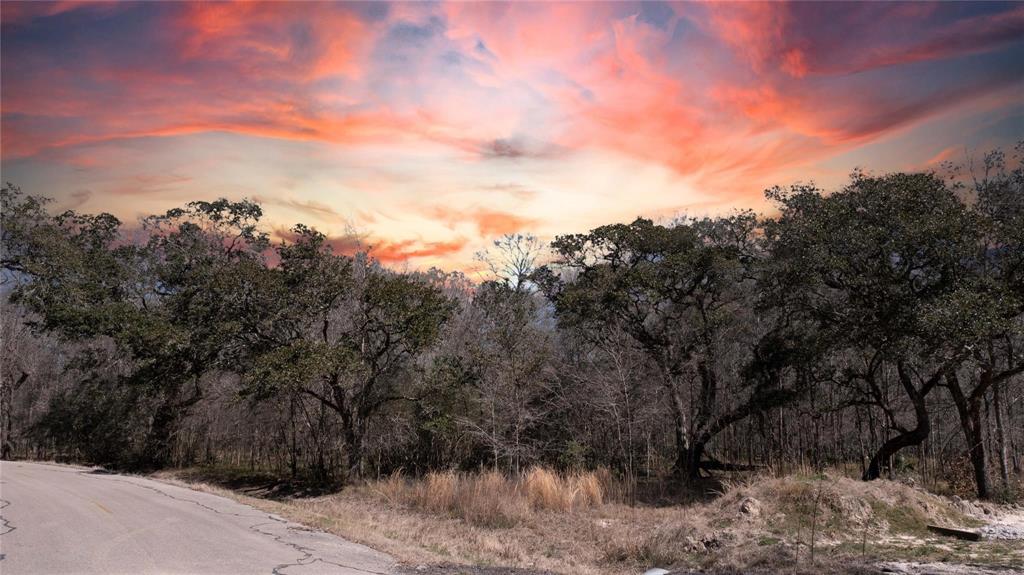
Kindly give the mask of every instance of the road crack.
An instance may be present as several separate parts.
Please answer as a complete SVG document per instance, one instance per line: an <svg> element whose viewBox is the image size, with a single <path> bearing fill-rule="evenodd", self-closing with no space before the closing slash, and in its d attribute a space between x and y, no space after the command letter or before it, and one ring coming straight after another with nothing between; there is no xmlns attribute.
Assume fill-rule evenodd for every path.
<svg viewBox="0 0 1024 575"><path fill-rule="evenodd" d="M9 520L5 518L1 513L0 516L0 526L5 530L1 532L0 531L0 535L5 535L17 529L18 528L11 524ZM1 511L11 505L11 502L6 500L0 499L0 511ZM0 554L0 559L4 558Z"/></svg>
<svg viewBox="0 0 1024 575"><path fill-rule="evenodd" d="M261 523L251 526L250 529L256 532L269 537L282 544L289 546L302 554L294 563L286 563L277 565L272 571L272 575L287 575L282 571L290 567L311 565L318 562L356 571L378 575L388 575L387 573L371 570L349 565L333 562L314 555L314 549L299 544L284 540L283 536L261 530L258 528L264 525L269 525L272 523ZM290 529L286 526L288 522L271 516L268 517L277 523L285 523L285 530Z"/></svg>

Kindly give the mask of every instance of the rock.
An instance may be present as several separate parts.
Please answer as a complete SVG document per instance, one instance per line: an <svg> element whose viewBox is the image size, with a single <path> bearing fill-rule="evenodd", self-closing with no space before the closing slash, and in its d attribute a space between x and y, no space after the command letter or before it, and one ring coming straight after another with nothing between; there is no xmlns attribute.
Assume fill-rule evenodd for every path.
<svg viewBox="0 0 1024 575"><path fill-rule="evenodd" d="M710 535L706 535L700 539L700 543L704 548L706 550L711 550L720 548L722 545L722 543L717 536L708 534Z"/></svg>
<svg viewBox="0 0 1024 575"><path fill-rule="evenodd" d="M685 540L685 547L688 551L696 553L705 553L722 547L722 542L716 534L705 534L698 539L689 536Z"/></svg>
<svg viewBox="0 0 1024 575"><path fill-rule="evenodd" d="M1024 540L1024 526L1001 524L994 524L982 527L978 530L985 539L1008 540Z"/></svg>
<svg viewBox="0 0 1024 575"><path fill-rule="evenodd" d="M1007 575L1021 573L1016 570L1006 570L998 567L988 568L975 565L970 565L943 563L892 562L884 562L877 564L880 573L896 575Z"/></svg>
<svg viewBox="0 0 1024 575"><path fill-rule="evenodd" d="M684 540L684 547L687 551L692 552L698 552L705 551L703 547L697 539L691 536L687 536Z"/></svg>
<svg viewBox="0 0 1024 575"><path fill-rule="evenodd" d="M741 513L750 517L759 517L761 505L759 501L751 497L746 497L741 502L739 508Z"/></svg>

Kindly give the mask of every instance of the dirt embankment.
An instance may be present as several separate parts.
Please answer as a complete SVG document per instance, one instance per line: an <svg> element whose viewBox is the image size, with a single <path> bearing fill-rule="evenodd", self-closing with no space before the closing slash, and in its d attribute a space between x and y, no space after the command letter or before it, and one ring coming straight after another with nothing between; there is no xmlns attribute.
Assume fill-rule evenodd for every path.
<svg viewBox="0 0 1024 575"><path fill-rule="evenodd" d="M720 525L723 537L731 538L735 547L750 548L750 539L757 538L762 545L766 537L778 540L777 546L788 549L797 558L825 557L826 562L856 564L875 572L964 574L971 573L1024 573L1024 508L975 503L956 498L945 498L899 482L885 481L863 482L847 478L826 476L819 479L780 478L760 480L734 486L721 497L707 505L707 513L712 525ZM928 530L927 525L939 525L976 531L982 535L982 541L970 542L936 534ZM750 551L739 556L752 556Z"/></svg>

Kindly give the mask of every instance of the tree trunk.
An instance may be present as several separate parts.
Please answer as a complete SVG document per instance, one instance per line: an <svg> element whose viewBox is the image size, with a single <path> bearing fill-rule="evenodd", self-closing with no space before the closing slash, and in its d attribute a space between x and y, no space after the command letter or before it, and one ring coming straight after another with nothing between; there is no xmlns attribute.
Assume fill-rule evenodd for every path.
<svg viewBox="0 0 1024 575"><path fill-rule="evenodd" d="M350 414L342 416L346 446L346 480L351 481L360 479L363 474L363 442L364 436L362 424L358 420L358 415Z"/></svg>
<svg viewBox="0 0 1024 575"><path fill-rule="evenodd" d="M907 369L903 362L898 362L897 367L900 382L914 407L916 422L916 426L911 430L902 432L898 435L887 440L878 450L872 458L863 476L863 480L867 481L878 479L881 475L882 466L891 460L889 459L903 448L918 445L927 439L930 432L930 418L927 410L926 397L941 376L941 372L936 374L925 383L920 390L915 386Z"/></svg>
<svg viewBox="0 0 1024 575"><path fill-rule="evenodd" d="M973 468L978 497L983 500L991 497L986 457L983 439L983 429L981 425L980 410L975 404L968 415L970 424L963 429L968 441L969 453Z"/></svg>
<svg viewBox="0 0 1024 575"><path fill-rule="evenodd" d="M968 453L973 469L977 494L980 499L988 499L991 495L990 491L981 417L981 395L977 394L978 389L984 389L988 382L982 381L969 398L965 396L957 375L951 371L946 378L948 389L957 409Z"/></svg>
<svg viewBox="0 0 1024 575"><path fill-rule="evenodd" d="M1009 473L1007 457L1006 434L1003 419L1001 396L1001 385L996 385L993 390L994 396L993 406L995 410L996 436L998 457L999 461L1001 479L1004 490L1009 487Z"/></svg>
<svg viewBox="0 0 1024 575"><path fill-rule="evenodd" d="M674 474L689 478L696 475L691 475L690 456L690 448L686 424L687 420L684 403L673 380L669 379L666 384L673 416L676 453L676 458L673 469Z"/></svg>
<svg viewBox="0 0 1024 575"><path fill-rule="evenodd" d="M167 466L170 462L172 440L179 418L179 412L172 401L165 401L160 405L155 414L145 441L145 446L143 452L143 465L159 469Z"/></svg>
<svg viewBox="0 0 1024 575"><path fill-rule="evenodd" d="M693 441L690 445L685 454L686 459L685 476L689 481L693 481L699 478L702 460L705 448L705 443Z"/></svg>
<svg viewBox="0 0 1024 575"><path fill-rule="evenodd" d="M12 418L11 409L13 392L10 388L0 374L0 422L0 455L0 459L7 460L10 458L12 450L11 440L12 426Z"/></svg>
<svg viewBox="0 0 1024 575"><path fill-rule="evenodd" d="M2 425L0 425L0 459L8 460L12 456L13 450L12 433L13 435L13 416L12 412L14 392L18 390L23 383L28 379L29 373L23 371L17 380L8 384L0 379L0 419L2 419Z"/></svg>
<svg viewBox="0 0 1024 575"><path fill-rule="evenodd" d="M926 439L930 431L930 423L927 417L918 419L917 426L911 430L900 434L887 440L878 450L871 459L867 469L863 475L863 480L867 481L878 479L881 475L882 466L894 455L903 448L918 445Z"/></svg>

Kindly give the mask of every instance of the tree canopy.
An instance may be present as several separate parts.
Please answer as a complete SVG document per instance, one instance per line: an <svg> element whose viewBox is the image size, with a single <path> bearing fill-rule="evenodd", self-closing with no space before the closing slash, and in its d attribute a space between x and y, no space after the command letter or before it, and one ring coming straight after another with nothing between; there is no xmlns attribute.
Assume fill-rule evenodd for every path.
<svg viewBox="0 0 1024 575"><path fill-rule="evenodd" d="M503 236L478 257L492 275L475 283L459 273L390 270L367 253L336 253L326 235L301 223L275 240L257 203L246 200L199 201L126 225L110 214L54 213L52 202L7 184L0 193L0 252L5 290L4 341L8 341L1 368L4 454L48 449L107 464L146 468L222 458L300 470L302 460L321 477L357 478L391 471L490 466L516 472L538 461L562 467L608 466L629 476L671 474L690 482L720 470L854 463L868 480L911 464L923 473L937 457L962 457L980 497L991 497L998 489L989 476L996 463L1004 490L1024 439L1018 431L1024 339L1024 176L1018 159L998 152L986 156L980 172L856 174L834 192L804 184L767 191L776 212L612 224L554 238L549 247L529 233Z"/></svg>

